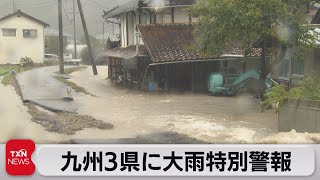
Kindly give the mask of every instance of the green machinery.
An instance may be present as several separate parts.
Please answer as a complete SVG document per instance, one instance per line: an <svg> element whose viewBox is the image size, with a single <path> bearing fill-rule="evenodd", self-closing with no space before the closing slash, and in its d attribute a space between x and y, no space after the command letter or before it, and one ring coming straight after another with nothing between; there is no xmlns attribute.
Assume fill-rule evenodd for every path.
<svg viewBox="0 0 320 180"><path fill-rule="evenodd" d="M221 73L214 73L209 76L208 85L208 91L212 93L214 95L219 95L219 94L231 96L237 94L241 88L242 88L246 85L248 80L250 79L254 79L259 80L260 78L260 74L258 71L254 70L250 70L245 73L240 75L229 75L231 74L224 75Z"/></svg>

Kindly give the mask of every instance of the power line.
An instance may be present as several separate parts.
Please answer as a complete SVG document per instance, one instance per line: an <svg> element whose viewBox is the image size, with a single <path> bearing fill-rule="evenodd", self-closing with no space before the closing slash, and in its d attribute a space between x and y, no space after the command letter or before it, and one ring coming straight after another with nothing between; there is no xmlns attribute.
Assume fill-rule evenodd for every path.
<svg viewBox="0 0 320 180"><path fill-rule="evenodd" d="M67 14L67 12L64 5L64 0L62 3L62 8L63 6L64 13L69 23L71 24L72 22L69 18Z"/></svg>
<svg viewBox="0 0 320 180"><path fill-rule="evenodd" d="M39 3L32 3L32 8L37 9L37 8L41 8L55 5L56 3L55 1L49 0L47 1L43 1ZM15 5L21 7L30 6L30 3L29 3L25 1L19 1L15 2L17 4Z"/></svg>
<svg viewBox="0 0 320 180"><path fill-rule="evenodd" d="M109 9L109 7L107 7L102 4L97 2L98 1L92 0L88 0L106 9Z"/></svg>

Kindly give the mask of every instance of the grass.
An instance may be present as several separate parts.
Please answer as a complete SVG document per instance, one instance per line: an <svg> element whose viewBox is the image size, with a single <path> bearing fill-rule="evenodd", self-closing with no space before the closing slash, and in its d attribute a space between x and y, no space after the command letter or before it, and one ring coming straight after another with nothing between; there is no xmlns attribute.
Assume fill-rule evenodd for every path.
<svg viewBox="0 0 320 180"><path fill-rule="evenodd" d="M1 82L4 85L10 85L12 81L12 80L15 75L10 72L15 71L15 73L18 73L26 71L27 70L19 65L0 65L0 76L3 76L3 78Z"/></svg>
<svg viewBox="0 0 320 180"><path fill-rule="evenodd" d="M84 89L83 87L81 87L74 83L63 78L58 76L54 76L55 79L67 85L71 88L75 90L76 92L80 93L84 93L84 94L93 96L95 96Z"/></svg>
<svg viewBox="0 0 320 180"><path fill-rule="evenodd" d="M86 66L77 66L79 67L66 68L65 70L65 74L70 74L77 71L83 70L87 68Z"/></svg>

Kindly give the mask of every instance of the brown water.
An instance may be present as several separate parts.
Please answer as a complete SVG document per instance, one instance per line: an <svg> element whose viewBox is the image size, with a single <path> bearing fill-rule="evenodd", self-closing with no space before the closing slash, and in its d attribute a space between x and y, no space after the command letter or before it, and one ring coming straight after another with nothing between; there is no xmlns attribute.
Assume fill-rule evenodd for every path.
<svg viewBox="0 0 320 180"><path fill-rule="evenodd" d="M84 71L72 73L72 81L83 87L98 97L84 96L75 97L76 101L81 104L78 112L82 114L88 114L98 119L114 124L115 128L110 131L102 131L90 129L76 133L83 137L96 139L121 138L134 137L138 135L167 131L172 131L205 141L211 143L313 143L309 134L302 134L293 132L289 133L277 133L277 115L271 110L260 114L260 100L254 98L250 95L243 95L235 97L217 97L200 94L180 94L144 93L115 87L110 81L105 79L107 76L107 67L99 67L100 76L92 76L91 67ZM311 134L313 135L320 138L320 134Z"/></svg>
<svg viewBox="0 0 320 180"><path fill-rule="evenodd" d="M72 81L85 88L91 93L97 95L97 97L82 95L74 95L75 101L80 104L78 112L84 115L90 115L96 118L113 124L115 128L111 130L87 129L81 131L77 131L75 135L63 135L46 131L42 126L31 121L26 107L22 104L21 100L12 87L5 87L0 84L0 143L4 143L8 140L14 138L29 138L38 143L57 143L66 142L72 139L102 139L128 138L146 134L168 131L176 132L191 137L211 143L312 143L320 140L320 134L297 133L294 131L287 133L277 133L277 115L272 111L260 113L260 101L248 95L244 95L232 98L228 97L216 97L205 95L181 94L155 94L145 93L124 89L115 88L109 81L104 78L107 76L107 67L99 67L99 76L93 76L90 68L84 71L72 73Z"/></svg>

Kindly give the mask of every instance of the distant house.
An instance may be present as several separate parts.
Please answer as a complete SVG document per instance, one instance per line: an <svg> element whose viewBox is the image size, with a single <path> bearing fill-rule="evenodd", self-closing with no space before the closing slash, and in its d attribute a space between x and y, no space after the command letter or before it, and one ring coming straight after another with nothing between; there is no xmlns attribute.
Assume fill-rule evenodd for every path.
<svg viewBox="0 0 320 180"><path fill-rule="evenodd" d="M130 86L138 87L138 89L145 88L149 85L156 85L165 82L165 89L170 90L178 90L198 92L202 92L207 91L207 83L209 75L214 72L224 71L231 73L240 73L250 68L258 68L253 59L259 59L261 55L261 49L254 49L249 61L245 64L240 60L243 58L241 50L235 46L230 46L224 53L223 57L207 57L198 51L190 49L191 45L195 44L195 39L192 33L194 28L192 24L198 20L191 16L187 8L194 4L196 0L132 0L123 5L104 12L103 18L108 22L113 22L119 25L120 33L121 47L115 48L105 52L105 56L109 59L109 78L114 82Z"/></svg>
<svg viewBox="0 0 320 180"><path fill-rule="evenodd" d="M320 4L316 3L316 4L310 6L308 11L306 15L306 26L312 27L315 29L308 32L316 37L315 46L303 56L299 56L299 50L297 47L285 48L287 47L282 47L280 43L275 38L273 41L271 51L271 73L273 78L278 81L286 84L290 86L296 86L300 80L307 74L314 73L312 72L320 73L320 12L319 7L320 9Z"/></svg>
<svg viewBox="0 0 320 180"><path fill-rule="evenodd" d="M44 34L45 38L47 38L54 37L58 39L59 37L59 30L52 28L47 28L46 30L45 28ZM73 36L65 32L63 32L63 36L64 40L68 42L69 43L73 43L72 38Z"/></svg>
<svg viewBox="0 0 320 180"><path fill-rule="evenodd" d="M4 17L0 18L0 64L20 64L20 57L29 57L36 63L42 63L44 59L45 50L44 39L44 29L50 25L42 21L24 13L19 10L14 13L8 15Z"/></svg>

